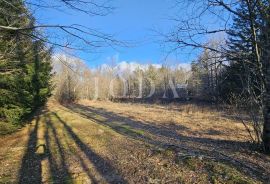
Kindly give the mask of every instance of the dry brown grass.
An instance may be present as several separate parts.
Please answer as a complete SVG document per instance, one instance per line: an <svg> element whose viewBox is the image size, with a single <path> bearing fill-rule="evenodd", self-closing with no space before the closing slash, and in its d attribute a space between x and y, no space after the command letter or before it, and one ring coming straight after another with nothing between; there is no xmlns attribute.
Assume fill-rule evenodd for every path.
<svg viewBox="0 0 270 184"><path fill-rule="evenodd" d="M225 117L222 113L207 107L202 107L190 104L165 106L161 105L126 104L107 102L96 102L82 101L76 104L62 106L54 102L50 101L47 108L33 120L32 124L14 134L0 137L0 183L12 183L16 182L27 183L87 183L213 183L261 183L269 180L269 158L257 152L248 151L247 135L241 123Z"/></svg>
<svg viewBox="0 0 270 184"><path fill-rule="evenodd" d="M224 112L215 110L212 108L205 106L200 106L192 104L173 104L163 105L135 104L115 103L108 101L81 101L80 104L87 105L94 107L103 109L137 121L148 122L152 124L169 127L173 127L178 125L183 126L183 129L176 130L183 135L224 140L249 141L248 133L246 132L245 128L241 122L234 119L230 119L224 115Z"/></svg>

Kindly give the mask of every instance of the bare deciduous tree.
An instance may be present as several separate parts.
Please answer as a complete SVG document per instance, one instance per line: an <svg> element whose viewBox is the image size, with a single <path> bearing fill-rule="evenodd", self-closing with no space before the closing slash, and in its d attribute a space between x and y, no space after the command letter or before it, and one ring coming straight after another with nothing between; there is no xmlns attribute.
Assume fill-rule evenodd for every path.
<svg viewBox="0 0 270 184"><path fill-rule="evenodd" d="M269 59L269 29L270 21L269 17L270 7L270 2L262 0L192 0L180 0L175 2L181 4L181 10L185 9L185 11L177 17L172 19L177 22L176 29L167 34L163 34L166 42L173 45L173 49L177 49L189 47L194 49L206 49L221 54L226 58L234 58L238 55L237 51L233 53L228 51L227 47L217 49L207 44L207 37L218 34L229 34L231 29L232 24L231 23L237 20L247 23L245 29L250 39L250 46L245 46L252 52L253 56L252 62L253 64L252 70L249 69L248 73L256 73L259 86L257 86L253 83L248 83L244 89L245 90L249 90L249 95L255 102L260 100L262 110L264 118L263 147L266 152L270 152L270 100L269 96L270 82L269 72L270 68ZM243 67L247 68L248 63L247 60L241 63ZM259 95L254 93L254 88L259 91ZM249 77L244 80L248 80L251 78ZM184 9L183 6L187 6Z"/></svg>

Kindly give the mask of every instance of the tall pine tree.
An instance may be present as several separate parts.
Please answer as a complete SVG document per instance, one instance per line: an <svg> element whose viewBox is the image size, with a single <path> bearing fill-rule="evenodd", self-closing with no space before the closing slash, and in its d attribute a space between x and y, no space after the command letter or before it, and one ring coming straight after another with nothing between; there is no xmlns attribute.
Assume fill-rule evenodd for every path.
<svg viewBox="0 0 270 184"><path fill-rule="evenodd" d="M15 123L20 123L22 119L35 110L36 108L44 103L50 93L50 73L51 69L50 62L51 51L49 51L41 41L35 40L30 36L36 34L34 30L28 29L19 31L11 30L2 30L0 36L0 115L0 119L4 121ZM0 2L1 11L0 12L0 24L4 26L10 26L22 28L35 24L34 18L30 14L22 0L12 0L7 3L3 1Z"/></svg>

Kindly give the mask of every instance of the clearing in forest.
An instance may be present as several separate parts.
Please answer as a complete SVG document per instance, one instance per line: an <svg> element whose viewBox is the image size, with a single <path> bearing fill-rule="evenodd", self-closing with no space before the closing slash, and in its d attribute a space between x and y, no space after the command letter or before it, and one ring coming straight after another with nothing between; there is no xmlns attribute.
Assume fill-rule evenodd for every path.
<svg viewBox="0 0 270 184"><path fill-rule="evenodd" d="M192 104L151 105L145 104L127 104L107 102L91 102L87 101L63 106L51 100L46 107L33 119L32 123L16 133L0 137L0 183L115 183L268 183L270 174L270 161L269 157L251 150L244 127L241 123L229 116L210 108Z"/></svg>

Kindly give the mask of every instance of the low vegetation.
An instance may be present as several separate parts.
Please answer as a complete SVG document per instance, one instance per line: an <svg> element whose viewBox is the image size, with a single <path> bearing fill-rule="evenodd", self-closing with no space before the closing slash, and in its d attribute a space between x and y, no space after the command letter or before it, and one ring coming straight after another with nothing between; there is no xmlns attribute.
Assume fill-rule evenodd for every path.
<svg viewBox="0 0 270 184"><path fill-rule="evenodd" d="M10 134L17 131L21 126L12 124L5 122L0 122L0 135L5 135Z"/></svg>
<svg viewBox="0 0 270 184"><path fill-rule="evenodd" d="M249 146L245 129L241 122L225 117L223 113L208 107L199 106L194 104L180 104L160 105L115 103L109 102L97 102L83 101L79 103L62 106L51 100L47 107L36 116L31 124L14 134L1 137L0 158L2 166L0 170L0 183L11 182L32 183L36 181L47 183L78 183L87 181L101 183L197 183L262 183L269 180L269 172L270 166L268 157L255 151L247 151Z"/></svg>

